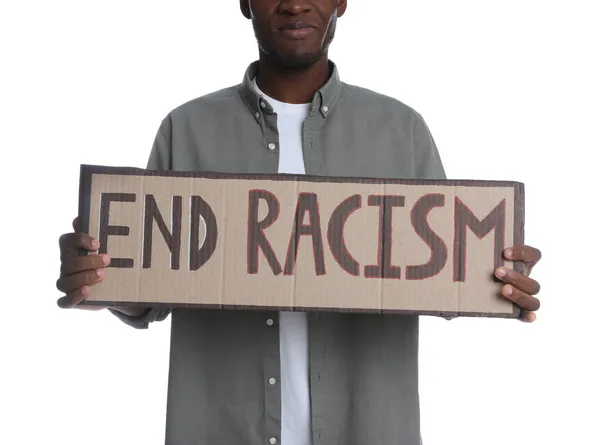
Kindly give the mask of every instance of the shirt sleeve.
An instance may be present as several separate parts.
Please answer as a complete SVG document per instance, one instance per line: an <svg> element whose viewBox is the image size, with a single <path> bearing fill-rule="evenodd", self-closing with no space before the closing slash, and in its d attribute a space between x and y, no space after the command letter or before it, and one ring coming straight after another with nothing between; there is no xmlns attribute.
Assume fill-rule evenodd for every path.
<svg viewBox="0 0 600 445"><path fill-rule="evenodd" d="M167 116L162 122L156 134L152 148L149 157L146 168L150 170L172 170L172 143L171 132L172 128L170 116Z"/></svg>
<svg viewBox="0 0 600 445"><path fill-rule="evenodd" d="M156 134L147 164L147 169L152 170L171 170L171 131L170 118L168 117L163 120ZM150 323L166 320L171 311L167 308L152 307L145 314L136 317L128 315L113 309L109 309L110 312L127 325L137 329L148 329Z"/></svg>
<svg viewBox="0 0 600 445"><path fill-rule="evenodd" d="M414 155L415 167L415 179L429 179L438 180L447 179L440 155L434 139L426 123L420 114L415 112L417 117L413 130Z"/></svg>
<svg viewBox="0 0 600 445"><path fill-rule="evenodd" d="M421 115L417 114L417 119L415 125L413 134L415 151L414 153L415 159L415 179L421 179L443 180L447 178L437 146L434 139L427 125ZM448 321L458 317L456 316L441 316Z"/></svg>
<svg viewBox="0 0 600 445"><path fill-rule="evenodd" d="M166 319L170 313L170 309L166 308L158 308L154 307L149 309L145 314L136 317L128 315L110 308L108 310L119 319L126 324L136 329L148 329L151 322L162 321Z"/></svg>

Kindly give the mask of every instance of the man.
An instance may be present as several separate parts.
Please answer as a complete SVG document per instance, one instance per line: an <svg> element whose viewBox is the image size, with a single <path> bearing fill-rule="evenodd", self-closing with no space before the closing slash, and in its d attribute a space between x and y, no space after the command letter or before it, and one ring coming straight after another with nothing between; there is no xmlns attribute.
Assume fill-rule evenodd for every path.
<svg viewBox="0 0 600 445"><path fill-rule="evenodd" d="M350 445L393 444L414 445L420 443L418 384L418 317L396 315L173 309L166 438L166 444L281 445ZM341 82L337 68L327 57L338 18L346 12L347 0L240 0L241 13L252 22L259 47L259 61L250 65L240 85L209 94L176 108L161 122L147 167L159 170L206 170L233 173L287 173L361 177L443 179L445 174L434 140L420 115L397 100ZM89 287L101 280L110 260L105 254L76 257L76 249L98 250L98 241L85 234L73 233L61 236L62 273L56 287L67 295L57 301L62 308L78 307L89 292ZM498 291L524 308L524 321L533 321L540 302L533 295L540 291L538 282L500 267L495 273L505 283ZM108 309L126 323L139 329L166 318L169 311L121 307ZM538 249L518 245L504 253L508 259L524 261L530 268L541 258Z"/></svg>

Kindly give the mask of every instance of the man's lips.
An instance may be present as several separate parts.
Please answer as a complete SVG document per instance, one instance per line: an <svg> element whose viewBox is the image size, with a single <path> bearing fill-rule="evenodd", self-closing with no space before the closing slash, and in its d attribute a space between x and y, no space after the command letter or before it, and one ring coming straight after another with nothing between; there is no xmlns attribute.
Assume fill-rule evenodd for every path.
<svg viewBox="0 0 600 445"><path fill-rule="evenodd" d="M280 27L279 30L281 32L287 37L293 39L301 39L306 37L311 34L315 31L314 27L304 22L291 22L293 23L288 23Z"/></svg>

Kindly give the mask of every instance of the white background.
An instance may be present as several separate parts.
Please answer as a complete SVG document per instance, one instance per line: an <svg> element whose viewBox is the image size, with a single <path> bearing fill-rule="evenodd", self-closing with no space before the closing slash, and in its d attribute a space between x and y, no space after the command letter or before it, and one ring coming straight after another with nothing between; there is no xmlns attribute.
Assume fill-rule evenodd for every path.
<svg viewBox="0 0 600 445"><path fill-rule="evenodd" d="M350 1L330 54L338 65L343 79L396 97L423 113L437 142L450 178L506 179L526 182L526 241L542 249L544 257L533 274L542 284L542 308L533 326L505 320L422 320L421 363L422 428L425 445L467 444L600 444L597 426L599 391L597 254L598 250L598 184L600 44L598 0L488 0ZM2 2L0 13L0 70L2 299L0 390L0 444L162 444L164 431L170 320L141 332L127 327L108 314L58 310L54 302L60 296L54 287L59 267L57 240L77 213L78 169L81 163L144 167L159 121L174 107L197 96L240 82L245 68L257 55L251 25L239 14L238 1L178 0L30 1Z"/></svg>

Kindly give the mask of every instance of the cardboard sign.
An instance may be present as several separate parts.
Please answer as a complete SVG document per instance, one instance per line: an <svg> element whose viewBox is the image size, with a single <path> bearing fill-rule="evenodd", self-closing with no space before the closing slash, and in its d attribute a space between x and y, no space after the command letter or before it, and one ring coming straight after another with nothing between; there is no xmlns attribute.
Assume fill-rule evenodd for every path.
<svg viewBox="0 0 600 445"><path fill-rule="evenodd" d="M524 242L524 188L522 183L497 181L446 181L359 179L285 175L237 175L212 173L160 172L128 168L81 166L80 217L83 230L101 241L100 253L108 253L113 260L103 282L93 286L87 304L107 305L130 304L202 307L227 309L250 308L384 312L441 315L516 317L519 312L515 305L500 296L501 284L492 276L495 266L516 266L502 258L503 248Z"/></svg>

